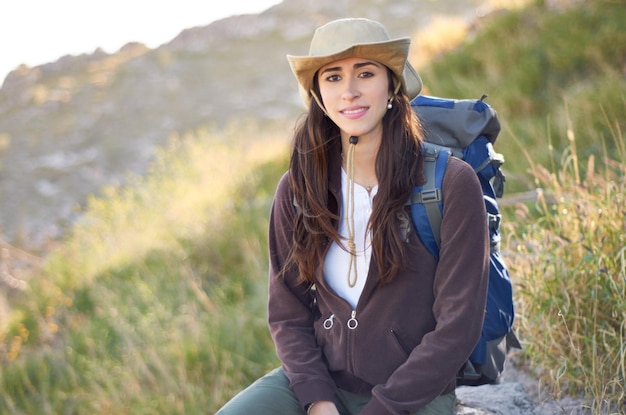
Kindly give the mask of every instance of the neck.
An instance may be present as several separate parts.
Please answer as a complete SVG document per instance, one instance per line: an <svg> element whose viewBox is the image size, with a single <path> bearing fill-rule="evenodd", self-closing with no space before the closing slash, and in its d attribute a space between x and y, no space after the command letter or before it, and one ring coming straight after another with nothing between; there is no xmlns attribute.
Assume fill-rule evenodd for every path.
<svg viewBox="0 0 626 415"><path fill-rule="evenodd" d="M376 159L381 140L377 140L365 139L364 135L363 138L359 137L358 143L355 148L354 155L354 182L364 187L369 189L378 184L376 173ZM342 162L343 168L347 171L346 160L349 144L349 137L342 138Z"/></svg>

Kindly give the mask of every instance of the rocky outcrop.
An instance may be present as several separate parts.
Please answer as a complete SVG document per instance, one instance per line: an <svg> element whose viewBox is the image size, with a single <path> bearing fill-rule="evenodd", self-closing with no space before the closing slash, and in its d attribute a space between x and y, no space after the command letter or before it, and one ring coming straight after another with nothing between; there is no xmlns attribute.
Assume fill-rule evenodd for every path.
<svg viewBox="0 0 626 415"><path fill-rule="evenodd" d="M582 401L569 396L555 397L550 395L537 379L515 366L515 358L507 364L500 384L494 385L486 385L474 387L466 386L457 388L456 392L458 404L456 410L456 415L591 415L591 411L585 409Z"/></svg>
<svg viewBox="0 0 626 415"><path fill-rule="evenodd" d="M456 414L459 415L540 415L537 411L537 404L532 401L521 383L505 383L497 385L486 385L475 387L461 387L456 390L458 403Z"/></svg>

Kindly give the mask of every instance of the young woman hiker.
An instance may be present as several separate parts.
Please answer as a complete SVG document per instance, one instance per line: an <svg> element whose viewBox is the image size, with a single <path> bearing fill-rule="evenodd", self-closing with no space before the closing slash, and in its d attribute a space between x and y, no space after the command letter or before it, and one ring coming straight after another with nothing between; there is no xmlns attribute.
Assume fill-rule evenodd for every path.
<svg viewBox="0 0 626 415"><path fill-rule="evenodd" d="M287 56L309 111L295 130L289 170L279 182L271 214L269 234L270 265L268 317L270 330L282 365L240 392L217 413L221 415L303 415L453 414L455 405L455 377L477 343L483 322L487 285L489 248L486 222L479 182L471 168L460 159L450 158L443 184L444 209L439 262L431 256L414 231L406 203L414 187L424 183L420 125L409 104L421 91L422 81L407 59L410 39L390 39L383 25L367 19L340 19L316 29L308 56Z"/></svg>

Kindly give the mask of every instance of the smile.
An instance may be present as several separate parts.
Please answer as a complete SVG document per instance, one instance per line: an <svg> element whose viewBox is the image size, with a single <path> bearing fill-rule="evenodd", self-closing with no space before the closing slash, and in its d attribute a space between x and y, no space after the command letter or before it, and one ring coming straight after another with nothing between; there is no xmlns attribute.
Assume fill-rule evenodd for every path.
<svg viewBox="0 0 626 415"><path fill-rule="evenodd" d="M353 108L348 108L340 111L341 114L349 118L357 118L361 116L367 112L369 108L365 107L357 107Z"/></svg>

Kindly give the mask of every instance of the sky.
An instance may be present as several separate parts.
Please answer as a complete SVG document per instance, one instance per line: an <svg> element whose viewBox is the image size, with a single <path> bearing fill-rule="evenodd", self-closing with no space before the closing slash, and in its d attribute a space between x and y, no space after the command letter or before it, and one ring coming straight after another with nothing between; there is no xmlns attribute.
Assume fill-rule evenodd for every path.
<svg viewBox="0 0 626 415"><path fill-rule="evenodd" d="M0 86L8 73L23 63L31 67L55 61L62 56L92 53L99 47L108 53L113 53L129 42L140 42L151 48L155 48L173 39L184 29L205 25L225 17L239 14L258 13L282 1L279 0L74 0L9 0L0 7Z"/></svg>

